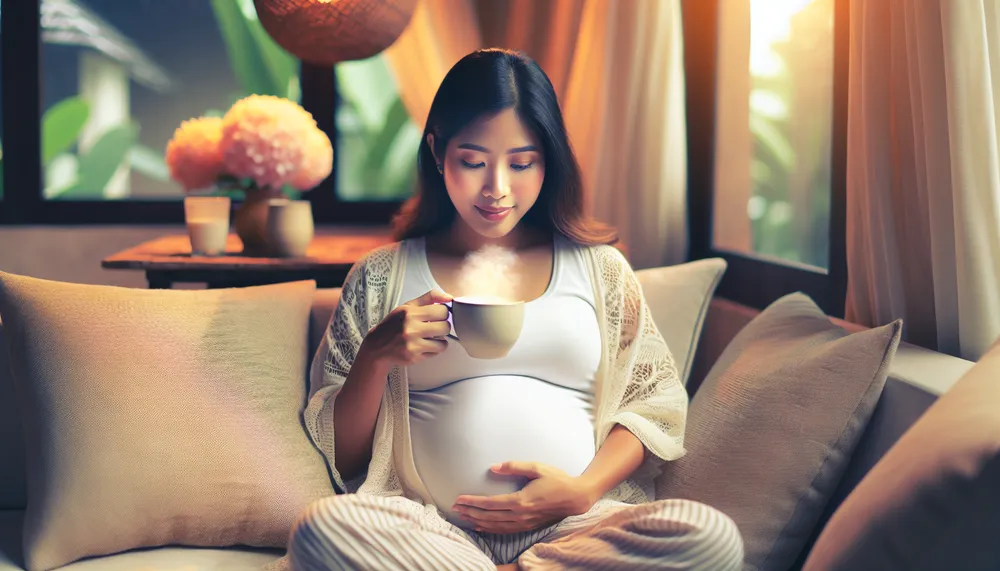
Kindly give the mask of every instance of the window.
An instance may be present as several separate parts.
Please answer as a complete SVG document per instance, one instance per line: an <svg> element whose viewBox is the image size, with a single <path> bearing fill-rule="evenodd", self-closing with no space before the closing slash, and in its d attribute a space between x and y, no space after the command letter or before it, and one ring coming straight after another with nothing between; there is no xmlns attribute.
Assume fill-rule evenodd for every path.
<svg viewBox="0 0 1000 571"><path fill-rule="evenodd" d="M235 100L250 94L269 94L292 99L310 111L335 144L334 175L304 196L313 202L317 222L385 222L398 203L410 194L415 178L415 158L420 134L404 110L391 71L381 55L323 70L300 62L277 45L258 22L252 0L179 0L175 2L122 2L118 0L27 0L5 6L4 15L17 22L3 24L5 50L13 46L30 53L18 71L29 100L37 83L37 120L30 126L18 120L8 133L27 143L37 139L38 151L18 153L22 164L7 175L8 185L16 181L18 198L1 219L27 223L112 223L181 222L183 189L170 179L163 152L176 127L185 119L205 115L221 115ZM12 104L4 110L4 122L16 115L32 116L31 107Z"/></svg>
<svg viewBox="0 0 1000 571"><path fill-rule="evenodd" d="M377 56L366 60L341 63L336 66L337 91L340 97L336 118L341 168L337 172L337 192L340 199L348 201L367 200L397 201L410 195L416 180L416 158L422 132L412 121L401 99L392 74L383 56Z"/></svg>
<svg viewBox="0 0 1000 571"><path fill-rule="evenodd" d="M252 91L286 96L297 87L297 65L289 58L275 67L279 70L268 75L254 58L262 47L256 41L242 51L229 46L239 38L252 37L236 2L121 2L117 0L42 0L41 7L43 112L41 116L43 195L48 200L182 199L182 189L170 179L162 154L176 127L182 120L208 114L220 115L234 99Z"/></svg>
<svg viewBox="0 0 1000 571"><path fill-rule="evenodd" d="M3 184L3 178L2 174L3 170L3 137L0 135L0 210L2 210L3 197L4 193ZM4 82L2 75L2 61L3 57L2 48L2 41L0 41L0 109L2 109L3 96L2 95ZM3 133L3 128L2 113L0 113L0 134ZM2 29L2 10L0 10L0 29ZM0 37L2 37L2 33L0 33Z"/></svg>
<svg viewBox="0 0 1000 571"><path fill-rule="evenodd" d="M751 0L747 3L728 1L719 16L717 91L715 191L713 241L715 249L774 257L826 269L829 232L830 167L833 90L833 0Z"/></svg>
<svg viewBox="0 0 1000 571"><path fill-rule="evenodd" d="M717 0L709 2L684 1L689 138L689 171L693 257L721 256L730 263L719 294L760 309L787 292L804 290L831 315L842 315L846 282L846 261L844 253L844 171L845 163L848 0Z"/></svg>

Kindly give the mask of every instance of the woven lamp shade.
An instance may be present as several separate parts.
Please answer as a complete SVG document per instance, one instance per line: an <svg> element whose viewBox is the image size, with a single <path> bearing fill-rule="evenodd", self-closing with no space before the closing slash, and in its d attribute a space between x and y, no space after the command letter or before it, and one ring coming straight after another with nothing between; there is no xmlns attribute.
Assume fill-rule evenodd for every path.
<svg viewBox="0 0 1000 571"><path fill-rule="evenodd" d="M280 46L303 61L321 65L331 65L343 61L363 59L376 55L391 45L405 29L416 6L417 0L255 0L255 7L262 26Z"/></svg>

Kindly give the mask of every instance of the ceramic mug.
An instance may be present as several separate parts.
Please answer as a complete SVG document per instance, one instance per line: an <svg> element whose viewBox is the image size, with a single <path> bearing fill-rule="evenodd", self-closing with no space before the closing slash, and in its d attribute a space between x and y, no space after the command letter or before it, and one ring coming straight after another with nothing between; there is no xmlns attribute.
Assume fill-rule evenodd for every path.
<svg viewBox="0 0 1000 571"><path fill-rule="evenodd" d="M267 240L271 255L278 257L305 257L309 245L312 241L314 236L314 225L310 201L303 200L291 200L278 198L269 200L266 228Z"/></svg>
<svg viewBox="0 0 1000 571"><path fill-rule="evenodd" d="M193 256L218 256L224 254L226 247L230 223L231 199L226 197L190 196L184 198L185 220Z"/></svg>
<svg viewBox="0 0 1000 571"><path fill-rule="evenodd" d="M470 357L481 359L497 359L506 356L521 334L524 318L524 303L497 301L465 297L455 299L448 305L455 333L447 336L459 343Z"/></svg>

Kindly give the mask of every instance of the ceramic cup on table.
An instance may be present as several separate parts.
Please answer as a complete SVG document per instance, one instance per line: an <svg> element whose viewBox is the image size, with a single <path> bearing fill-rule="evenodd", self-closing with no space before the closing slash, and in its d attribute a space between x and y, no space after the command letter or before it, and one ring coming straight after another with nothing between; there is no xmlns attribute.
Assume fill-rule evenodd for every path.
<svg viewBox="0 0 1000 571"><path fill-rule="evenodd" d="M231 199L226 197L190 196L184 198L185 220L191 245L192 255L197 256L216 256L224 254L230 225L230 219Z"/></svg>
<svg viewBox="0 0 1000 571"><path fill-rule="evenodd" d="M315 230L310 201L304 200L270 199L268 205L268 209L266 229L267 242L271 255L279 257L301 257L305 255L309 245L313 239Z"/></svg>

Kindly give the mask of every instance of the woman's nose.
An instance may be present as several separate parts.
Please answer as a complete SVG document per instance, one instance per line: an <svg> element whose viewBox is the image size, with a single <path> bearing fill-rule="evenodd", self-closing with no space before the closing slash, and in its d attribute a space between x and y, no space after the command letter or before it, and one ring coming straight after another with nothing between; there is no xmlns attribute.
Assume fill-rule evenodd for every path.
<svg viewBox="0 0 1000 571"><path fill-rule="evenodd" d="M504 168L494 168L487 185L483 189L482 194L486 197L496 200L505 196L509 193L509 180Z"/></svg>

